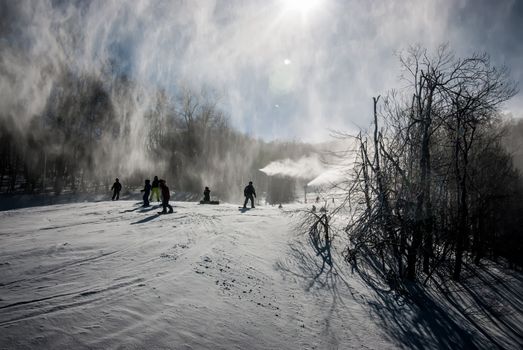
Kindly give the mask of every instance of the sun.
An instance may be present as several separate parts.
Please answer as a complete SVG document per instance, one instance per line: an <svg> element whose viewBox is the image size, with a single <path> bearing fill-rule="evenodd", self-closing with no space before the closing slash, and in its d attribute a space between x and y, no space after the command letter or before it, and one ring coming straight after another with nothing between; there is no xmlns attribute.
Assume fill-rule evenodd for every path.
<svg viewBox="0 0 523 350"><path fill-rule="evenodd" d="M321 0L282 0L283 3L286 11L301 12L302 14L306 14L318 7L318 6L321 2Z"/></svg>

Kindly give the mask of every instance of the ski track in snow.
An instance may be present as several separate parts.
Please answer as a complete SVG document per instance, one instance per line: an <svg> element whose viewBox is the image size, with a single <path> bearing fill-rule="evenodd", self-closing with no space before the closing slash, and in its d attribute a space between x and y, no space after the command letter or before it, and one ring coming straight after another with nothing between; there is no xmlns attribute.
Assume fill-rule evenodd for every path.
<svg viewBox="0 0 523 350"><path fill-rule="evenodd" d="M326 333L322 308L314 305L314 295L307 295L298 279L286 280L277 263L287 253L289 241L294 238L289 226L289 219L278 208L262 207L242 213L233 205L201 206L190 203L175 203L175 214L157 215L158 205L143 210L136 201L119 201L60 205L1 212L0 283L0 344L9 348L39 347L44 348L74 347L79 348L147 347L228 349L309 348L337 348L338 341ZM295 264L290 258L286 264ZM354 342L350 347L359 348Z"/></svg>
<svg viewBox="0 0 523 350"><path fill-rule="evenodd" d="M293 229L293 219L277 207L262 207L242 212L234 205L207 206L175 201L173 214L157 215L158 205L143 209L137 201L104 202L57 205L0 212L0 348L42 348L47 349L76 348L256 349L390 349L403 347L384 330L367 305L373 303L373 297L356 278L338 272L349 268L330 270ZM438 342L426 341L426 348L437 348Z"/></svg>

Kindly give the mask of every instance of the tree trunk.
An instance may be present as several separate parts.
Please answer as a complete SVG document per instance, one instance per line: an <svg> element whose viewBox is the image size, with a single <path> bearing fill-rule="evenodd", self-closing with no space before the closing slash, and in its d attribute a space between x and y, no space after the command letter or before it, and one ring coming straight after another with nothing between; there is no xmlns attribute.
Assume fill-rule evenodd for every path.
<svg viewBox="0 0 523 350"><path fill-rule="evenodd" d="M424 259L423 268L426 273L429 273L430 259L432 252L432 207L430 198L431 182L430 143L430 135L432 120L432 102L435 87L431 84L428 88L427 102L421 121L422 135L420 161L419 163L420 171L420 182L421 190L417 197L417 202L415 214L416 223L411 246L409 250L408 265L408 278L414 281L416 273L417 253L424 241Z"/></svg>
<svg viewBox="0 0 523 350"><path fill-rule="evenodd" d="M380 214L379 216L382 221L381 225L385 232L385 234L389 243L389 248L391 249L396 261L398 268L398 274L401 275L402 264L399 260L403 259L399 253L399 249L392 225L392 214L387 191L384 181L380 163L379 145L380 139L377 112L377 106L380 96L373 98L374 120L375 124L374 133L374 149L375 153L374 160L378 193L378 197L380 208ZM384 260L382 265L385 265Z"/></svg>
<svg viewBox="0 0 523 350"><path fill-rule="evenodd" d="M457 281L459 280L462 268L462 260L465 248L465 241L468 236L467 222L468 214L468 206L467 177L468 153L466 145L462 146L463 166L463 170L461 176L459 170L459 153L456 163L459 182L458 187L459 191L458 224L456 248L455 261L453 276L453 279ZM458 153L461 145L458 141L457 148ZM458 127L458 134L460 130Z"/></svg>

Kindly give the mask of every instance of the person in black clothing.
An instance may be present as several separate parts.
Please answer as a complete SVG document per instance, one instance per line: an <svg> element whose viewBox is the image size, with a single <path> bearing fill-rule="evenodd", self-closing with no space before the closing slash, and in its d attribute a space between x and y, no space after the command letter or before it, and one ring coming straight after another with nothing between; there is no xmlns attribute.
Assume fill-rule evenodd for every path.
<svg viewBox="0 0 523 350"><path fill-rule="evenodd" d="M169 208L169 213L173 213L173 209L171 205L169 205L170 193L169 189L166 184L164 179L160 180L159 181L159 185L161 190L163 211L160 213L165 214L167 213L167 208Z"/></svg>
<svg viewBox="0 0 523 350"><path fill-rule="evenodd" d="M116 177L115 181L116 182L112 185L111 190L113 190L113 194L112 199L113 201L119 199L119 194L122 188L121 182L120 184L118 177L117 179Z"/></svg>
<svg viewBox="0 0 523 350"><path fill-rule="evenodd" d="M145 180L145 185L143 190L140 191L143 192L144 192L143 199L144 203L143 205L144 207L148 207L149 205L149 196L151 191L151 187L150 180L148 179Z"/></svg>
<svg viewBox="0 0 523 350"><path fill-rule="evenodd" d="M248 186L245 187L244 192L245 199L243 207L245 209L249 199L251 202L251 208L255 208L254 203L254 199L256 196L255 188L254 187L252 181L250 181Z"/></svg>
<svg viewBox="0 0 523 350"><path fill-rule="evenodd" d="M205 201L209 202L210 200L210 192L211 192L209 188L210 187L205 187L205 189L203 193L204 195L203 201Z"/></svg>
<svg viewBox="0 0 523 350"><path fill-rule="evenodd" d="M155 201L153 200L156 196L156 201L159 202L160 202L160 193L158 176L154 176L154 177L151 188L151 195L149 200L151 201Z"/></svg>

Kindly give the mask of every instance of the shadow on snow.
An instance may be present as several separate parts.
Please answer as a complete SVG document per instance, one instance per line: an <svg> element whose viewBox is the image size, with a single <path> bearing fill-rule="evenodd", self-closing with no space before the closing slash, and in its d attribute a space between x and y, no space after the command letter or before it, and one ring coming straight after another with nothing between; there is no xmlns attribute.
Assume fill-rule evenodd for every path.
<svg viewBox="0 0 523 350"><path fill-rule="evenodd" d="M329 323L335 315L346 317L350 310L344 303L352 298L340 298L342 294L350 293L353 299L372 315L372 319L377 321L381 329L397 347L407 349L457 349L504 348L477 326L478 332L472 332L463 326L463 318L444 307L425 291L416 285L407 286L407 293L400 294L379 282L372 268L373 261L368 261L370 268L353 267L352 274L357 274L366 285L370 287L374 295L365 295L352 286L350 282L351 277L347 273L350 267L338 253L328 244L321 246L311 239L306 243L298 239L289 243L289 259L277 262L276 267L284 274L290 274L305 282L305 290L318 297L330 296L330 308L325 321L325 331L336 343L337 337Z"/></svg>
<svg viewBox="0 0 523 350"><path fill-rule="evenodd" d="M130 223L132 224L130 225L141 224L146 223L151 221L159 217L161 215L157 213L155 214L154 214L138 221Z"/></svg>

